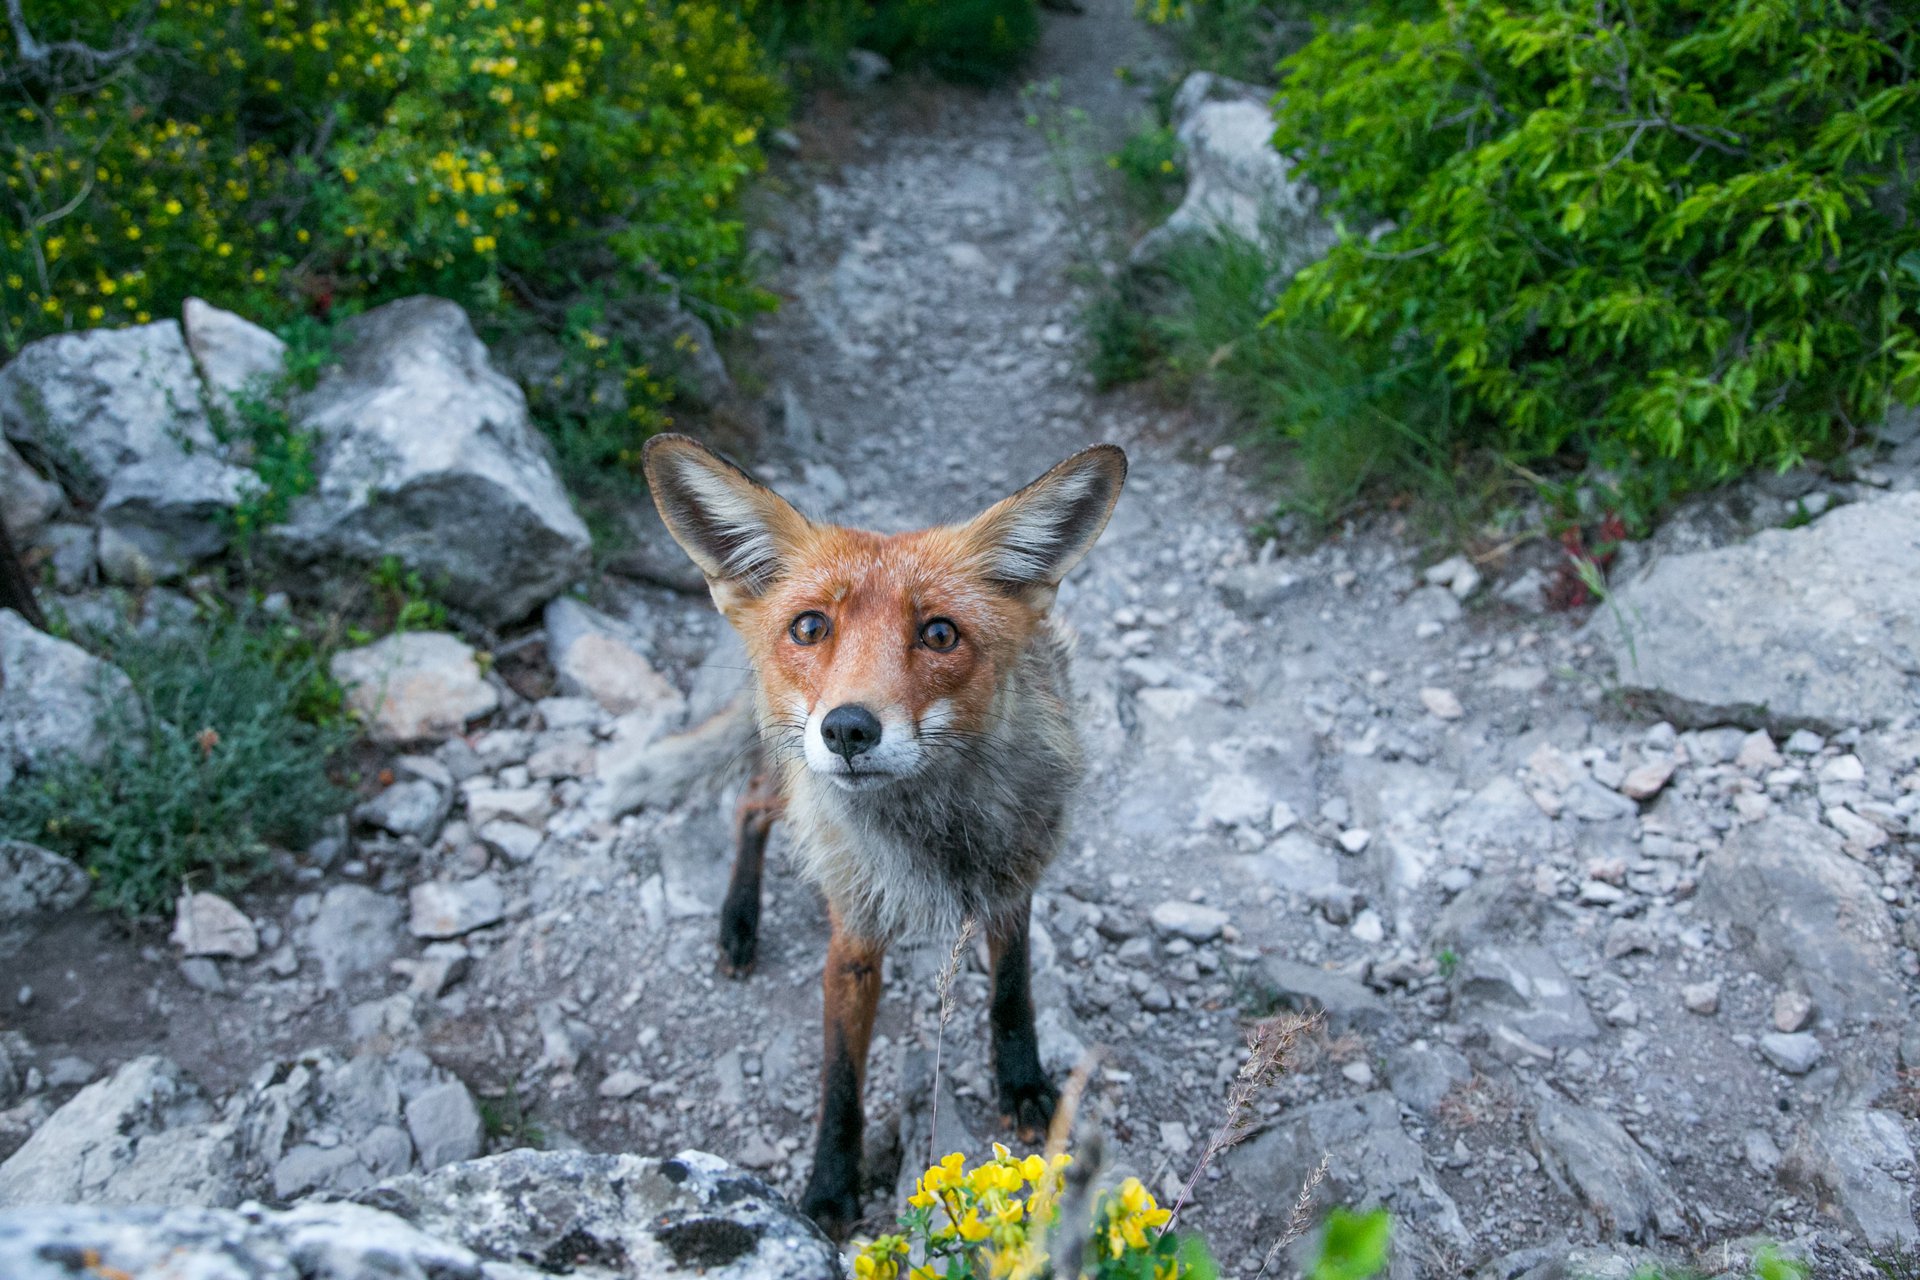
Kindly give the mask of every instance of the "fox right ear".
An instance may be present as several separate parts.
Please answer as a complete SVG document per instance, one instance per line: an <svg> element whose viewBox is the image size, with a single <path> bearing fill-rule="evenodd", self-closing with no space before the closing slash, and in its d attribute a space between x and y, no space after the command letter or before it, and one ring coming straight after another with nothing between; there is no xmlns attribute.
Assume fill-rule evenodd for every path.
<svg viewBox="0 0 1920 1280"><path fill-rule="evenodd" d="M809 522L787 502L738 467L689 437L664 433L649 439L644 448L643 464L651 495L668 530L713 585L734 585L756 595L777 576L786 551L804 534Z"/></svg>

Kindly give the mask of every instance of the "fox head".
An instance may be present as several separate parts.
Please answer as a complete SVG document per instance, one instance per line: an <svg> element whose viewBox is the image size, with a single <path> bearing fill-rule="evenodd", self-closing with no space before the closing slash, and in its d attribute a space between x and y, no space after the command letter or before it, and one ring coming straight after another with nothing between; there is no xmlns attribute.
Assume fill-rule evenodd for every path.
<svg viewBox="0 0 1920 1280"><path fill-rule="evenodd" d="M940 744L964 743L990 731L996 699L1052 604L1058 585L1094 544L1107 524L1127 473L1126 455L1114 445L1098 445L1067 458L1031 484L964 523L889 535L814 522L741 470L688 437L667 434L649 440L644 459L650 490L668 530L706 576L715 604L742 635L761 683L764 718L777 741L803 757L807 769L850 791L884 787L921 773Z"/></svg>

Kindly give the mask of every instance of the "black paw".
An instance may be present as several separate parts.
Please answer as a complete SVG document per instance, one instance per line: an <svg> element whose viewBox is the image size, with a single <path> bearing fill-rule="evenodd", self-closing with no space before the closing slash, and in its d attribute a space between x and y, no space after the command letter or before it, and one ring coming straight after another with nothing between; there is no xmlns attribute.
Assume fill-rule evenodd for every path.
<svg viewBox="0 0 1920 1280"><path fill-rule="evenodd" d="M1055 1111L1058 1093L1037 1065L1032 1070L1017 1072L1001 1072L998 1084L999 1103L1003 1122L1015 1128L1021 1141L1027 1143L1036 1143L1045 1139Z"/></svg>
<svg viewBox="0 0 1920 1280"><path fill-rule="evenodd" d="M817 1165L801 1201L801 1210L810 1219L834 1242L839 1243L845 1240L861 1217L861 1208L857 1182L838 1177L823 1178Z"/></svg>
<svg viewBox="0 0 1920 1280"><path fill-rule="evenodd" d="M752 901L736 902L730 898L723 907L720 919L719 941L720 959L719 968L724 975L742 979L753 972L757 956L759 903L756 896Z"/></svg>

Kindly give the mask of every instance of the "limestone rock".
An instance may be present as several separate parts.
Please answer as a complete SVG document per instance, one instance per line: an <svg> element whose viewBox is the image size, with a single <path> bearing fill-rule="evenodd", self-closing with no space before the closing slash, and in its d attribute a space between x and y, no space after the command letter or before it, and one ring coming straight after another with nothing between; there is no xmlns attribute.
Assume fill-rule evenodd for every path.
<svg viewBox="0 0 1920 1280"><path fill-rule="evenodd" d="M0 516L16 544L28 543L59 511L63 504L63 497L58 486L44 479L27 463L4 437L0 435Z"/></svg>
<svg viewBox="0 0 1920 1280"><path fill-rule="evenodd" d="M357 978L382 976L403 941L402 909L398 902L361 885L343 884L328 888L304 934L305 945L318 961L324 984L335 991Z"/></svg>
<svg viewBox="0 0 1920 1280"><path fill-rule="evenodd" d="M0 786L6 785L16 772L67 754L97 761L109 743L101 730L103 715L118 714L137 726L141 714L126 675L73 644L36 629L12 610L0 610Z"/></svg>
<svg viewBox="0 0 1920 1280"><path fill-rule="evenodd" d="M1317 214L1318 194L1292 176L1290 161L1273 147L1272 91L1201 71L1189 75L1174 98L1171 115L1188 174L1188 188L1178 209L1137 244L1131 256L1136 264L1158 260L1184 240L1230 236L1264 246L1291 271L1322 255L1335 239L1331 229Z"/></svg>
<svg viewBox="0 0 1920 1280"><path fill-rule="evenodd" d="M1580 1198L1609 1232L1632 1242L1645 1241L1653 1235L1680 1236L1688 1228L1682 1207L1656 1163L1615 1120L1598 1110L1577 1106L1552 1097L1541 1098L1531 1128L1535 1147L1550 1175L1558 1184Z"/></svg>
<svg viewBox="0 0 1920 1280"><path fill-rule="evenodd" d="M642 711L658 715L663 725L685 708L685 700L677 688L656 670L638 650L637 640L613 619L564 595L550 602L544 613L548 652L562 692L571 696L587 697L617 716Z"/></svg>
<svg viewBox="0 0 1920 1280"><path fill-rule="evenodd" d="M120 469L143 461L172 462L194 453L217 453L217 444L202 404L200 384L178 323L168 320L122 329L97 328L55 335L28 344L0 372L0 430L80 502L96 503Z"/></svg>
<svg viewBox="0 0 1920 1280"><path fill-rule="evenodd" d="M1915 1156L1900 1117L1888 1111L1857 1108L1827 1108L1810 1119L1787 1154L1782 1176L1810 1187L1823 1205L1829 1205L1875 1249L1914 1248L1920 1245L1920 1227L1916 1226L1913 1181L1916 1171Z"/></svg>
<svg viewBox="0 0 1920 1280"><path fill-rule="evenodd" d="M68 910L84 900L90 885L86 872L72 860L28 842L14 839L0 839L0 936L37 916Z"/></svg>
<svg viewBox="0 0 1920 1280"><path fill-rule="evenodd" d="M529 421L523 392L493 367L462 309L442 298L414 297L387 304L348 321L340 362L295 404L296 423L317 436L317 486L293 504L287 523L270 534L290 558L324 576L343 565L366 566L394 555L458 608L495 627L519 620L561 591L586 566L590 537L556 475L548 448Z"/></svg>
<svg viewBox="0 0 1920 1280"><path fill-rule="evenodd" d="M1826 1014L1838 1018L1902 1019L1905 1003L1895 964L1895 930L1874 878L1842 851L1840 837L1831 830L1790 815L1777 815L1763 822L1739 827L1703 865L1698 898L1705 910L1728 927L1764 974L1781 984L1805 990Z"/></svg>
<svg viewBox="0 0 1920 1280"><path fill-rule="evenodd" d="M505 916L505 900L499 882L488 874L462 881L434 881L414 886L410 894L411 918L410 929L414 936L424 939L452 939L498 922Z"/></svg>
<svg viewBox="0 0 1920 1280"><path fill-rule="evenodd" d="M186 1204L231 1205L242 1195L234 1175L237 1138L231 1126L221 1122L205 1095L168 1060L150 1055L128 1063L110 1077L88 1086L51 1116L0 1168L0 1208L57 1203L182 1205ZM16 1274L0 1265L0 1274Z"/></svg>
<svg viewBox="0 0 1920 1280"><path fill-rule="evenodd" d="M170 940L187 957L217 957L246 959L258 954L259 940L252 920L230 902L216 894L188 892L180 895L176 907L175 923Z"/></svg>
<svg viewBox="0 0 1920 1280"><path fill-rule="evenodd" d="M473 649L451 634L432 632L395 633L372 644L336 654L329 667L334 678L346 688L348 708L364 718L373 737L384 742L403 743L444 737L463 732L468 722L493 712L499 705L499 693L482 677Z"/></svg>
<svg viewBox="0 0 1920 1280"><path fill-rule="evenodd" d="M1920 492L1909 492L1845 506L1803 528L1766 530L1741 545L1665 557L1616 590L1618 610L1601 610L1589 625L1591 638L1612 651L1623 687L1650 696L1674 719L1694 724L1746 723L1781 731L1805 726L1825 731L1881 723L1920 703L1920 578L1909 570L1920 554ZM1624 635L1615 615L1630 620Z"/></svg>
<svg viewBox="0 0 1920 1280"><path fill-rule="evenodd" d="M1541 946L1489 947L1472 949L1460 962L1453 981L1463 1014L1490 1027L1507 1026L1547 1048L1570 1047L1594 1039L1599 1033L1582 996L1547 950Z"/></svg>
<svg viewBox="0 0 1920 1280"><path fill-rule="evenodd" d="M181 320L185 343L215 403L231 414L239 397L255 396L272 387L283 372L287 345L277 336L235 314L216 307L196 297L188 297L183 304Z"/></svg>
<svg viewBox="0 0 1920 1280"><path fill-rule="evenodd" d="M114 474L98 507L100 566L109 580L131 586L174 579L196 564L220 554L228 545L229 531L225 516L259 480L250 472L203 452L183 456L148 459L125 466Z"/></svg>

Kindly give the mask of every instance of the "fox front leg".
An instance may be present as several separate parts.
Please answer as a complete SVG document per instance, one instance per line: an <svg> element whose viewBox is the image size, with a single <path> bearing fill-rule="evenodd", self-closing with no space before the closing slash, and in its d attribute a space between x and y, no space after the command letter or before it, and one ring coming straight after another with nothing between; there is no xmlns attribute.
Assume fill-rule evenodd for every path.
<svg viewBox="0 0 1920 1280"><path fill-rule="evenodd" d="M860 1216L861 1163L863 1128L862 1097L868 1050L880 991L885 946L846 931L835 912L823 982L824 1022L821 1113L814 1164L801 1203L802 1211L836 1241L844 1239Z"/></svg>
<svg viewBox="0 0 1920 1280"><path fill-rule="evenodd" d="M729 885L720 915L719 943L721 972L731 977L747 977L752 971L756 961L762 898L762 882L765 849L773 823L783 811L783 803L769 772L756 772L739 803L735 817L736 849Z"/></svg>
<svg viewBox="0 0 1920 1280"><path fill-rule="evenodd" d="M1022 1141L1034 1142L1044 1138L1053 1116L1057 1095L1040 1062L1030 982L1029 931L1030 897L1014 912L989 927L988 939L993 971L993 991L990 1020L1000 1108L1004 1122L1015 1126Z"/></svg>

